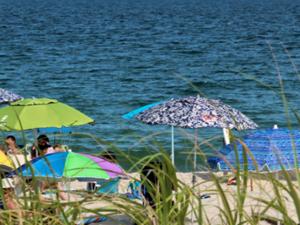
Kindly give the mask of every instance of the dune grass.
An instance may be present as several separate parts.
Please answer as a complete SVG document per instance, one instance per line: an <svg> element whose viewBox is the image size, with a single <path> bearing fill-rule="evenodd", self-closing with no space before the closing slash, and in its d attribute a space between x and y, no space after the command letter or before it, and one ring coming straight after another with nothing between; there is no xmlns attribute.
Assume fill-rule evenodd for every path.
<svg viewBox="0 0 300 225"><path fill-rule="evenodd" d="M154 185L150 188L155 190L153 195L156 205L154 210L146 201L133 201L122 195L100 195L83 190L75 192L80 196L80 200L72 202L62 201L58 198L49 202L41 201L38 185L39 178L34 177L30 185L25 182L25 178L20 178L22 196L17 199L21 207L17 210L0 210L1 224L75 224L82 219L83 215L90 214L101 216L105 215L109 219L114 220L115 215L126 215L133 223L146 225L171 224L236 224L261 224L261 220L271 224L298 224L300 220L300 207L299 184L283 167L280 180L275 173L264 173L262 181L262 185L257 178L253 193L249 187L251 172L247 170L247 155L251 155L251 151L245 144L243 156L245 164L241 165L237 163L238 167L234 175L238 177L236 186L230 188L226 184L227 177L209 170L205 171L209 176L208 180L198 179L194 186L181 180L171 162L168 154L163 150L139 159L133 158L109 143L108 147L116 152L119 157L124 157L132 163L129 172L141 173L142 168L154 160L160 160L163 166L153 168L158 178L159 185ZM86 205L102 202L106 207L90 207ZM200 199L202 193L208 194L212 199ZM266 183L270 188L265 190ZM204 158L205 154L198 152ZM2 185L0 191L3 196ZM259 194L253 194L259 191Z"/></svg>

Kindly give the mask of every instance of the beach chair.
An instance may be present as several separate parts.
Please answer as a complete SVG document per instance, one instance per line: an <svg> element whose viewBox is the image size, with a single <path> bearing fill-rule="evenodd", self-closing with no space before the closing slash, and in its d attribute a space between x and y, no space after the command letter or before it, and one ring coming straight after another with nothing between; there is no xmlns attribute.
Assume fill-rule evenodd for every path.
<svg viewBox="0 0 300 225"><path fill-rule="evenodd" d="M114 194L119 193L119 188L120 178L118 177L109 181L104 182L100 181L97 182L96 187L97 193L104 194Z"/></svg>
<svg viewBox="0 0 300 225"><path fill-rule="evenodd" d="M87 190L90 191L96 191L96 193L103 194L115 194L119 193L119 188L120 178L118 177L111 180L107 181L106 180L94 182L89 182L87 185Z"/></svg>
<svg viewBox="0 0 300 225"><path fill-rule="evenodd" d="M67 152L67 151L71 152L72 151L69 147L68 145L63 144L62 146L61 144L62 149Z"/></svg>
<svg viewBox="0 0 300 225"><path fill-rule="evenodd" d="M19 148L22 149L23 152L30 155L31 153L31 149L33 145L34 144L29 143L25 144L25 146Z"/></svg>
<svg viewBox="0 0 300 225"><path fill-rule="evenodd" d="M217 157L209 157L207 160L208 169L215 171L219 170L218 169L218 162L221 160Z"/></svg>

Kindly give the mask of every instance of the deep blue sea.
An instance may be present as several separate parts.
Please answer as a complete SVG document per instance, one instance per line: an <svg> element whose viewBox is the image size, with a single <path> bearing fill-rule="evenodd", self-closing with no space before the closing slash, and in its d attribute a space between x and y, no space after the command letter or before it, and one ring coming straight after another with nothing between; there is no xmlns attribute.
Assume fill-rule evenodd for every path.
<svg viewBox="0 0 300 225"><path fill-rule="evenodd" d="M146 104L178 97L200 94L209 98L218 99L238 109L251 118L262 128L272 127L275 123L281 126L286 126L286 117L280 93L279 77L283 79L284 88L290 107L296 110L300 110L300 19L300 1L290 0L106 0L31 0L0 0L0 87L9 89L26 97L46 97L55 98L80 110L96 120L96 125L76 128L76 132L90 133L107 141L111 141L123 150L139 155L145 154L144 147L149 146L154 149L159 145L168 150L170 146L170 127L145 125L135 120L128 121L122 120L121 115ZM190 151L191 145L185 136L185 130L175 129L177 166L183 170L184 152ZM102 149L88 138L68 137L66 142L77 150L98 152ZM219 129L199 129L200 140L222 134ZM137 141L142 137L156 133L160 132L155 139L156 143L147 140ZM213 141L215 149L222 147L219 142ZM291 116L293 126L297 126L297 120Z"/></svg>

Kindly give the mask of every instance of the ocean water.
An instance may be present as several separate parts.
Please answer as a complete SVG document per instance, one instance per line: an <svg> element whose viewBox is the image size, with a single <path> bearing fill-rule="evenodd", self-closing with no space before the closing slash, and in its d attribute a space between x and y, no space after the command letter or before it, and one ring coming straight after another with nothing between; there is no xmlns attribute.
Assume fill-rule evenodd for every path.
<svg viewBox="0 0 300 225"><path fill-rule="evenodd" d="M300 107L300 75L298 71L300 64L300 1L284 0L217 0L213 1L205 0L71 0L36 1L22 0L9 1L0 0L0 87L10 89L26 97L51 97L73 106L96 120L96 125L76 128L76 132L90 133L107 141L111 141L124 151L129 151L139 155L145 154L144 146L156 149L158 144L166 149L170 149L170 135L168 127L144 125L137 121L124 121L121 115L146 104L172 98L200 94L213 99L219 99L243 112L264 128L272 127L275 123L281 126L287 126L286 118L280 92L279 77L283 80L284 88L290 107L298 111ZM186 156L183 152L190 151L192 144L187 140L186 133L192 135L192 131L176 129L176 154L177 166L182 169L187 168L181 163ZM76 150L99 152L102 148L87 138L73 137L68 139L70 145ZM213 136L222 134L219 129L199 129L200 141ZM145 140L139 142L139 138L156 133L156 144ZM221 147L220 141L212 141L216 149ZM297 126L297 120L291 115L292 125Z"/></svg>

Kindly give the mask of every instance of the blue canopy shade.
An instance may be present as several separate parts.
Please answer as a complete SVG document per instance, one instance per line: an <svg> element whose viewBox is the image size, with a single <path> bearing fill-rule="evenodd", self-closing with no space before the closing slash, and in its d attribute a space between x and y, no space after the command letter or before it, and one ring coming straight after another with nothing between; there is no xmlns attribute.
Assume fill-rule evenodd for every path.
<svg viewBox="0 0 300 225"><path fill-rule="evenodd" d="M67 127L58 128L54 127L50 127L48 128L39 128L37 129L38 133L71 133L72 129L71 131L71 128Z"/></svg>
<svg viewBox="0 0 300 225"><path fill-rule="evenodd" d="M290 170L294 169L295 165L294 160L294 152L296 151L298 165L299 165L300 153L300 130L291 130L283 128L279 129L274 129L256 130L250 133L244 137L243 142L251 152L249 155L247 152L248 166L248 170L256 170L256 165L259 170L265 170L274 171L281 170L282 165L286 170ZM225 156L225 159L219 161L218 163L221 170L227 171L237 167L236 150L238 154L238 159L240 164L240 168L243 169L244 165L243 156L243 145L238 142L231 144L226 146L222 151L225 152L230 152ZM254 162L252 156L255 160ZM252 157L250 157L251 153ZM228 166L231 165L232 167Z"/></svg>
<svg viewBox="0 0 300 225"><path fill-rule="evenodd" d="M123 115L122 117L123 119L127 119L129 120L133 118L139 114L140 113L157 105L163 102L154 102L156 103L152 103L136 109L128 113Z"/></svg>

